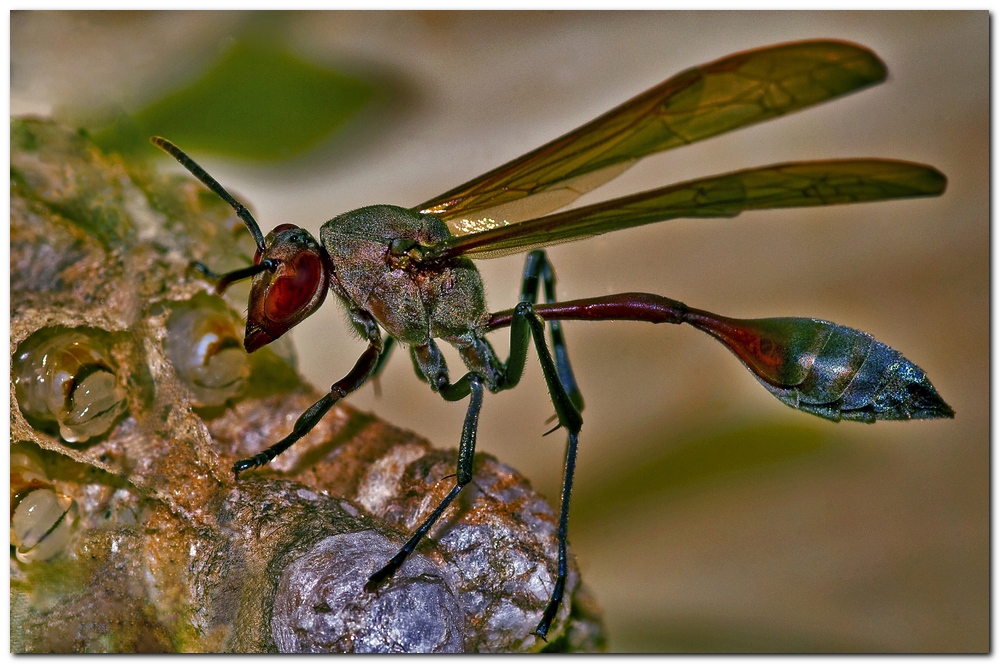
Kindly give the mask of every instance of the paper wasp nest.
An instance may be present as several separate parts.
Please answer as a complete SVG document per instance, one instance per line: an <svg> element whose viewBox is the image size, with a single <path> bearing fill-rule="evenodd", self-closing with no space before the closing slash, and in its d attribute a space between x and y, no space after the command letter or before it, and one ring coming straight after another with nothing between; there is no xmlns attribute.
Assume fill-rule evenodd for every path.
<svg viewBox="0 0 1000 664"><path fill-rule="evenodd" d="M263 472L248 473L237 483L230 470L234 460L254 454L286 434L297 416L319 396L270 347L248 356L241 350L242 324L232 305L212 294L188 267L200 259L223 271L247 264L253 244L229 208L189 176L160 177L152 168L104 155L83 135L42 120L14 120L11 126L11 648L12 652L155 651L235 652L596 650L604 643L598 613L572 568L568 585L571 609L559 612L547 645L532 634L553 584L556 553L555 514L518 474L484 454L479 456L474 481L398 575L375 595L361 589L368 575L389 558L429 507L451 487L457 452L436 450L423 440L342 404L310 434Z"/></svg>

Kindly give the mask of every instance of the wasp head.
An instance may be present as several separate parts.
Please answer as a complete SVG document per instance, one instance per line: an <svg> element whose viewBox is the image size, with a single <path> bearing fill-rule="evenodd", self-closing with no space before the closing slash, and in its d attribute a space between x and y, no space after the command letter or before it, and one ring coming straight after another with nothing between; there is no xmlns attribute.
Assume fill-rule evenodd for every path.
<svg viewBox="0 0 1000 664"><path fill-rule="evenodd" d="M258 247L253 266L217 276L199 263L201 271L216 281L216 291L220 294L233 282L253 276L249 302L244 346L247 352L252 352L277 339L292 327L315 311L325 299L328 277L332 271L328 254L307 231L290 224L279 225L265 237L250 211L238 201L214 178L185 153L167 139L155 136L150 139L152 143L173 157L206 186L231 206L246 226Z"/></svg>
<svg viewBox="0 0 1000 664"><path fill-rule="evenodd" d="M256 252L254 264L268 267L253 277L250 294L244 346L247 352L252 352L275 340L319 308L325 299L330 269L325 251L307 231L291 224L284 224L275 228L264 239L264 249Z"/></svg>

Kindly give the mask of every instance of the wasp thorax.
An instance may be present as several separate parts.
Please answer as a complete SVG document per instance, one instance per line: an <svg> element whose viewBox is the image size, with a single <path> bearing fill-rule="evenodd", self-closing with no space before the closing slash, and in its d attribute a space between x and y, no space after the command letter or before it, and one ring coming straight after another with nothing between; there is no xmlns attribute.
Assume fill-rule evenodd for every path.
<svg viewBox="0 0 1000 664"><path fill-rule="evenodd" d="M78 443L106 433L126 407L126 394L106 344L93 334L79 330L50 331L44 330L35 333L21 344L15 357L13 372L17 402L26 419L39 423L55 423L62 438L67 442Z"/></svg>
<svg viewBox="0 0 1000 664"><path fill-rule="evenodd" d="M420 259L424 250L448 239L451 235L445 223L437 218L395 206L377 205L360 208L340 215L322 225L320 237L334 267L330 281L333 289L348 308L365 310L373 316L384 330L398 341L413 345L426 345L431 337L466 346L486 321L485 295L480 275L470 260L460 257L432 265L423 265Z"/></svg>
<svg viewBox="0 0 1000 664"><path fill-rule="evenodd" d="M218 299L201 296L194 300L176 306L167 322L166 351L178 377L190 390L192 402L197 406L218 406L242 392L250 375L249 361L241 343L238 329L234 320Z"/></svg>
<svg viewBox="0 0 1000 664"><path fill-rule="evenodd" d="M13 447L10 457L11 522L10 537L17 558L22 562L47 561L64 552L70 541L77 521L78 508L73 498L57 492L45 472L38 458L27 451L16 451Z"/></svg>
<svg viewBox="0 0 1000 664"><path fill-rule="evenodd" d="M276 227L265 239L265 251L254 256L256 265L268 260L274 267L255 276L251 287L244 347L251 352L275 340L320 307L325 298L328 283L329 261L323 249L308 232L295 226L286 224Z"/></svg>

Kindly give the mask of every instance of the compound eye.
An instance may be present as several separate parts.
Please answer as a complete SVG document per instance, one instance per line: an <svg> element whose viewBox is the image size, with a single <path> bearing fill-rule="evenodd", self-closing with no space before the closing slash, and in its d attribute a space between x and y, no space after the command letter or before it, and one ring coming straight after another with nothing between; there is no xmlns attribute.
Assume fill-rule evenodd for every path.
<svg viewBox="0 0 1000 664"><path fill-rule="evenodd" d="M274 278L268 288L264 302L264 316L275 323L287 322L297 317L300 313L313 299L318 289L326 287L323 283L324 271L320 257L312 252L304 251L299 253L293 258L282 261Z"/></svg>

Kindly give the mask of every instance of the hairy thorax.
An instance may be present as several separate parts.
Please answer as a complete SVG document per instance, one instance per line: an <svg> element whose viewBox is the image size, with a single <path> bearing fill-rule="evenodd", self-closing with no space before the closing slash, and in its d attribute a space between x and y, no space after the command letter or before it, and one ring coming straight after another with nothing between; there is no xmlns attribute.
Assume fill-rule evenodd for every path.
<svg viewBox="0 0 1000 664"><path fill-rule="evenodd" d="M331 288L348 307L369 312L391 336L404 343L414 345L426 344L432 337L460 344L481 332L488 317L481 277L469 259L459 258L426 269L390 251L393 240L412 240L427 247L451 236L450 231L440 219L395 206L377 205L362 208L340 215L324 224L320 232L321 242L330 255L332 265Z"/></svg>

